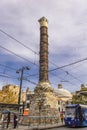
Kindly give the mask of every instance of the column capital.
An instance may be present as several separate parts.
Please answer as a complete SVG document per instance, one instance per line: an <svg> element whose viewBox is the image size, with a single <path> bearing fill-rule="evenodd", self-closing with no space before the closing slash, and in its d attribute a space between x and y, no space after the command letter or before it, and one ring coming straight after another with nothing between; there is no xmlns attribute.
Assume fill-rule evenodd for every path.
<svg viewBox="0 0 87 130"><path fill-rule="evenodd" d="M41 27L43 26L48 27L48 20L44 17L42 17L42 18L38 20L40 24L40 28Z"/></svg>

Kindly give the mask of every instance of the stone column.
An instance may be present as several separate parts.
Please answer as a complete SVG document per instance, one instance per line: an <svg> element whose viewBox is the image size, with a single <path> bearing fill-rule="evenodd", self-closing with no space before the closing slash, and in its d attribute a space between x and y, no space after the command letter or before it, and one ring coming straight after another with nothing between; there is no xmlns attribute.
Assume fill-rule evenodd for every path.
<svg viewBox="0 0 87 130"><path fill-rule="evenodd" d="M52 87L49 82L48 69L48 22L46 18L44 17L43 17L39 20L40 26L40 57L39 66L40 64L39 73L39 81L37 85L34 90L34 95L31 102L30 109L30 115L33 116L51 116L58 115L58 107L57 98L54 93L54 89Z"/></svg>
<svg viewBox="0 0 87 130"><path fill-rule="evenodd" d="M39 73L39 81L41 81L45 82L46 81L47 83L48 79L48 22L46 18L44 17L43 17L39 20L40 26L40 57L39 66L40 64Z"/></svg>
<svg viewBox="0 0 87 130"><path fill-rule="evenodd" d="M40 48L39 63L39 82L35 88L34 91L35 93L39 92L37 93L44 92L53 92L53 88L51 86L49 82L48 69L48 20L44 17L42 17L42 18L38 20L40 24Z"/></svg>

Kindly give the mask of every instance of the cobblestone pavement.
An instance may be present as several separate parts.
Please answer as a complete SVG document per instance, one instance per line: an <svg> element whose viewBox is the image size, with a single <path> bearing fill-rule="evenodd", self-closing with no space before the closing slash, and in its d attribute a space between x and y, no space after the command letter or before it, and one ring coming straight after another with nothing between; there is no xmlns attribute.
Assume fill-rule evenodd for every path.
<svg viewBox="0 0 87 130"><path fill-rule="evenodd" d="M18 126L20 127L16 128L16 130L38 130L36 129L40 130L44 130L48 128L51 128L51 126L47 127L49 126L45 127L47 126L41 126L35 127L31 126L33 127L25 126ZM52 126L52 128L64 126L61 124L59 125ZM8 130L15 130L11 128L11 129Z"/></svg>
<svg viewBox="0 0 87 130"><path fill-rule="evenodd" d="M46 125L47 124L35 126L31 125L32 126L25 125L21 124L23 125L19 125L19 123L16 129L13 129L13 124L11 123L10 122L8 130L38 130L36 129L40 130L44 130L50 128L50 129L53 128L51 129L59 127L64 126L64 122L63 125L60 121L59 123ZM5 123L4 125L0 125L0 130L7 130L6 125ZM1 127L5 126L4 127L4 128Z"/></svg>
<svg viewBox="0 0 87 130"><path fill-rule="evenodd" d="M44 130L48 128L52 128L64 126L64 125L60 123L60 124L52 126L51 125L47 126L38 126L36 127L32 126L28 126L20 125L15 129L14 129L11 127L7 128L9 129L5 128L0 128L0 130L38 130L36 129L40 130Z"/></svg>
<svg viewBox="0 0 87 130"><path fill-rule="evenodd" d="M0 128L0 130L29 130L29 127L27 126L20 126L22 125L19 126L15 129L12 128L14 127L9 127L8 129L6 128Z"/></svg>
<svg viewBox="0 0 87 130"><path fill-rule="evenodd" d="M36 129L40 130L44 130L48 128L52 128L64 126L64 125L60 123L60 124L55 125L53 126L54 125L50 126L52 125L46 126L36 126L38 127L30 126L20 126L16 129L19 130L38 130Z"/></svg>

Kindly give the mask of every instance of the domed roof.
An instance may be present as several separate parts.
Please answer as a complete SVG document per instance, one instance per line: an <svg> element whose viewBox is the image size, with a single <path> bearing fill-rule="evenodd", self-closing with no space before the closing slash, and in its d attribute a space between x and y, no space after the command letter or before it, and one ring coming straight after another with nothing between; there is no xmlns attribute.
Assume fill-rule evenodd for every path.
<svg viewBox="0 0 87 130"><path fill-rule="evenodd" d="M72 98L72 94L67 90L62 88L62 84L59 84L58 87L57 91L56 89L55 92L56 96L63 98L63 97L66 98Z"/></svg>

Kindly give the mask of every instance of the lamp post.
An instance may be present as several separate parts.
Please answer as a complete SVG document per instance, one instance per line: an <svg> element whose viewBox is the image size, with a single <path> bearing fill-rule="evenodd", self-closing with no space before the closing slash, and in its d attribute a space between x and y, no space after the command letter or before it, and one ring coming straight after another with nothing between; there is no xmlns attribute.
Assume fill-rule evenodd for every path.
<svg viewBox="0 0 87 130"><path fill-rule="evenodd" d="M22 67L22 68L16 71L16 73L21 73L20 82L19 94L18 99L18 104L20 105L21 96L21 92L22 84L23 76L24 70L30 70L30 68L26 66L27 67Z"/></svg>

